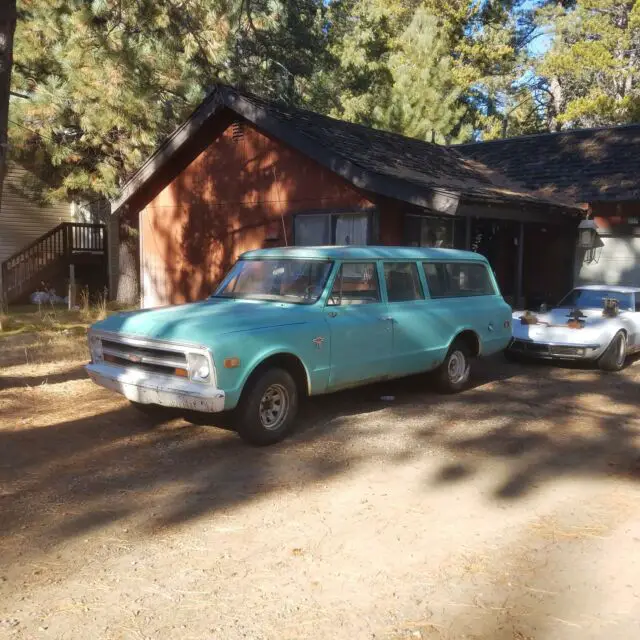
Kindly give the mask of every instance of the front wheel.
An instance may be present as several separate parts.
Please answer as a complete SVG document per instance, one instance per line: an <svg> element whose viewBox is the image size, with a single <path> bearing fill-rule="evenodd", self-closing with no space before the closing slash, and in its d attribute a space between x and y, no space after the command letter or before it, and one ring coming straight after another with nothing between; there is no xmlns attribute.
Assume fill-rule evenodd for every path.
<svg viewBox="0 0 640 640"><path fill-rule="evenodd" d="M624 366L626 360L627 350L627 341L626 336L623 331L619 331L612 340L609 346L601 357L598 363L600 369L607 371L620 371Z"/></svg>
<svg viewBox="0 0 640 640"><path fill-rule="evenodd" d="M444 361L437 372L437 383L441 391L448 393L455 393L461 391L467 387L470 377L471 368L469 347L462 341L457 340L450 348Z"/></svg>
<svg viewBox="0 0 640 640"><path fill-rule="evenodd" d="M241 438L246 442L253 445L262 446L274 444L282 440L291 430L297 413L298 405L298 390L295 382L289 373L283 369L276 368L263 371L253 380L241 399L236 412L237 430Z"/></svg>

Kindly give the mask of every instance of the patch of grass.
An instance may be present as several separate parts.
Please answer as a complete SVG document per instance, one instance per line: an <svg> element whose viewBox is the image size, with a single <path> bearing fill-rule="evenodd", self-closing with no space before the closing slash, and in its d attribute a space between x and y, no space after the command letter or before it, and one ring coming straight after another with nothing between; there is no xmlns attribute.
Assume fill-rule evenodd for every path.
<svg viewBox="0 0 640 640"><path fill-rule="evenodd" d="M99 296L95 302L89 303L88 295L77 310L69 310L64 306L48 304L11 307L3 313L0 313L0 338L17 335L22 333L57 332L73 332L84 333L91 324L107 317L110 313L125 310L122 306L112 305L108 303L105 296Z"/></svg>

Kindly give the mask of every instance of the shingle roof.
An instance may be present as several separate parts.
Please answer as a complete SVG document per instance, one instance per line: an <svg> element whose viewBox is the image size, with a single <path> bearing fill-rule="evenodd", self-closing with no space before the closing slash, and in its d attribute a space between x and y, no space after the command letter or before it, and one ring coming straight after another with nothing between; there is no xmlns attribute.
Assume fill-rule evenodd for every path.
<svg viewBox="0 0 640 640"><path fill-rule="evenodd" d="M199 132L201 126L223 108L230 109L264 131L315 160L362 189L440 211L454 213L457 200L515 205L554 207L565 213L577 213L575 204L564 199L534 193L518 185L474 159L463 155L458 150L338 120L312 112L270 101L219 84L192 115L156 152L123 188L121 196L114 204L114 210L118 210L182 147Z"/></svg>
<svg viewBox="0 0 640 640"><path fill-rule="evenodd" d="M626 126L598 129L587 129L529 136L461 145L454 147L462 154L486 164L527 188L549 196L569 199L575 202L616 201L640 199L640 123Z"/></svg>
<svg viewBox="0 0 640 640"><path fill-rule="evenodd" d="M482 200L498 201L513 200L529 202L539 202L546 199L530 192L476 160L466 157L455 149L336 119L313 112L265 100L251 94L240 94L243 101L248 102L314 143L331 150L361 167L377 174L395 178L429 188L449 190ZM567 204L561 201L551 198L552 204Z"/></svg>

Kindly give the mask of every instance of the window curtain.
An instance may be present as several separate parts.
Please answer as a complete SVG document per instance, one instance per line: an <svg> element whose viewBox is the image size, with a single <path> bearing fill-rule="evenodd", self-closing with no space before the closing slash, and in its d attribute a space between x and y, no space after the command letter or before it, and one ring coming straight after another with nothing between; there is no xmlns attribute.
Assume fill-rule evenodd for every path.
<svg viewBox="0 0 640 640"><path fill-rule="evenodd" d="M360 214L358 215L337 215L335 237L335 245L368 245L368 216Z"/></svg>
<svg viewBox="0 0 640 640"><path fill-rule="evenodd" d="M298 215L295 219L295 244L298 246L318 246L331 244L331 216L322 214L320 215Z"/></svg>

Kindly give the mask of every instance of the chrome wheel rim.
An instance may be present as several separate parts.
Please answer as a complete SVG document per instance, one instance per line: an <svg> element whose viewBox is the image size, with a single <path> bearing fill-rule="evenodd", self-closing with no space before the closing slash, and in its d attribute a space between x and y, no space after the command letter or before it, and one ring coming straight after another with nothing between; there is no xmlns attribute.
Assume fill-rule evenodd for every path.
<svg viewBox="0 0 640 640"><path fill-rule="evenodd" d="M271 384L265 391L261 399L259 413L262 426L268 430L275 430L279 428L285 420L287 416L289 408L289 395L287 389L283 386L279 384Z"/></svg>
<svg viewBox="0 0 640 640"><path fill-rule="evenodd" d="M465 355L460 351L454 351L450 356L447 368L450 382L455 384L463 380L465 376L467 367Z"/></svg>

